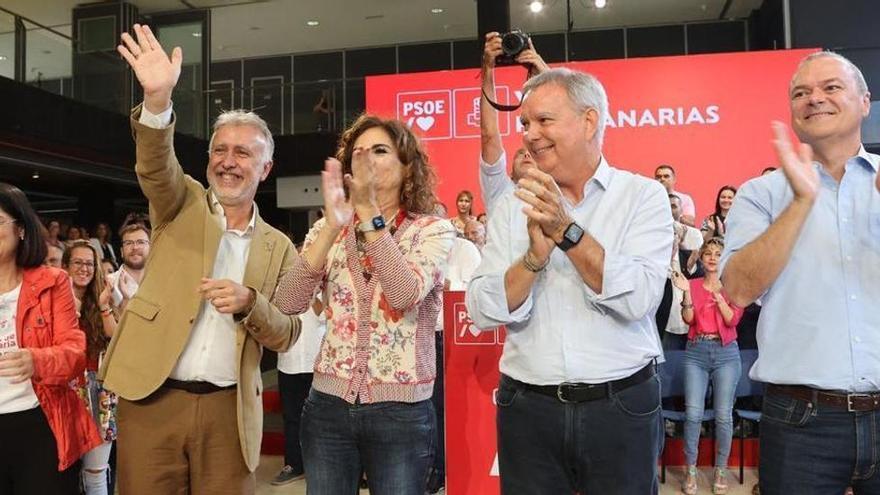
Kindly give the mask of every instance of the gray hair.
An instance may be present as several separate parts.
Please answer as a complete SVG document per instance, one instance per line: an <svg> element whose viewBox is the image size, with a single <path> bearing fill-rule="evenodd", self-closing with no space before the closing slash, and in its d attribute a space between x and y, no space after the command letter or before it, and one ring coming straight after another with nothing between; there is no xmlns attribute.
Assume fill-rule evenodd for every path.
<svg viewBox="0 0 880 495"><path fill-rule="evenodd" d="M847 58L835 52L826 50L812 53L805 57L800 61L790 82L790 89L793 88L797 75L806 64L818 58L831 58L840 62L850 70L860 95L864 95L868 93L868 87L864 76L859 68Z"/></svg>
<svg viewBox="0 0 880 495"><path fill-rule="evenodd" d="M566 68L555 68L532 77L527 81L523 88L523 94L527 96L530 92L539 87L548 84L557 84L565 89L569 98L573 102L578 113L582 113L592 108L598 112L598 127L595 137L599 146L602 146L608 113L608 98L603 86L597 78L590 74L576 71Z"/></svg>
<svg viewBox="0 0 880 495"><path fill-rule="evenodd" d="M263 151L262 162L265 163L271 161L274 153L274 142L272 134L268 127L267 123L258 115L254 112L238 109L226 111L220 114L213 125L213 131L210 139L208 153L210 154L213 149L213 144L215 135L222 127L229 126L249 126L257 129L262 136L265 142Z"/></svg>

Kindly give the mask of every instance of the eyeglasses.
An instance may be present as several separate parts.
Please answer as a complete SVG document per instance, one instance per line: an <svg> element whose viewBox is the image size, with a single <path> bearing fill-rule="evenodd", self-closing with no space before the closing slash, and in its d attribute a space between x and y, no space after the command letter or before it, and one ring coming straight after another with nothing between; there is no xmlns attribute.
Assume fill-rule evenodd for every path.
<svg viewBox="0 0 880 495"><path fill-rule="evenodd" d="M150 244L150 240L139 239L137 240L125 240L121 242L122 247L131 247L133 246L144 247Z"/></svg>
<svg viewBox="0 0 880 495"><path fill-rule="evenodd" d="M83 269L88 270L95 270L95 263L93 262L77 260L70 261L70 265L74 267L75 270L79 270Z"/></svg>
<svg viewBox="0 0 880 495"><path fill-rule="evenodd" d="M0 218L0 227L5 226L3 225L9 224L16 223L16 220L14 219L4 219Z"/></svg>

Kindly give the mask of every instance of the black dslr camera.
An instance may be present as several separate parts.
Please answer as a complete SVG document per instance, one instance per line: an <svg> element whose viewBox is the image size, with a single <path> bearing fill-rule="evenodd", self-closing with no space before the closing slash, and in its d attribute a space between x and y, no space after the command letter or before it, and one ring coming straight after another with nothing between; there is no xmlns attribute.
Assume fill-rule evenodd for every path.
<svg viewBox="0 0 880 495"><path fill-rule="evenodd" d="M502 34L501 38L502 49L503 53L496 58L496 65L517 65L516 57L529 46L529 35L519 29L514 29L509 32Z"/></svg>

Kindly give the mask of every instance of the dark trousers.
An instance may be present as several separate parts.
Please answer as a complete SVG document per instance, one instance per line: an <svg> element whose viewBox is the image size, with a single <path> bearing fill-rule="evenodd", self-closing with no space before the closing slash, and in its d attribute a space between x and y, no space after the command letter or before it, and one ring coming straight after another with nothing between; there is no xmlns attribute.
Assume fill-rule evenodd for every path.
<svg viewBox="0 0 880 495"><path fill-rule="evenodd" d="M671 306L673 299L673 290L671 280L667 278L664 285L664 291L661 302L656 311L655 316L655 320L661 340L665 337L665 329L672 310Z"/></svg>
<svg viewBox="0 0 880 495"><path fill-rule="evenodd" d="M362 471L366 472L370 493L374 495L424 495L428 470L433 463L436 418L431 401L427 399L416 403L380 402L369 404L350 404L337 397L319 392L312 388L304 407L301 434L304 461L308 480L307 491L308 495L357 495Z"/></svg>
<svg viewBox="0 0 880 495"><path fill-rule="evenodd" d="M797 399L767 390L763 402L760 441L760 482L762 495L837 495L843 493L848 486L852 486L855 495L875 495L880 493L880 411L850 413L842 408Z"/></svg>
<svg viewBox="0 0 880 495"><path fill-rule="evenodd" d="M657 464L662 438L659 377L655 375L643 382L620 391L613 391L608 398L576 403L563 403L559 399L537 393L502 375L496 397L499 461L502 495L565 494L579 493L586 494L649 495L658 493Z"/></svg>
<svg viewBox="0 0 880 495"><path fill-rule="evenodd" d="M58 463L56 441L42 410L38 407L26 411L4 414L0 414L0 438L3 442L0 446L0 495L29 495L33 494L74 495L79 493L79 481L80 463L78 462L62 472L58 472Z"/></svg>
<svg viewBox="0 0 880 495"><path fill-rule="evenodd" d="M433 394L431 399L435 408L437 421L437 429L436 448L433 468L431 470L428 480L428 491L432 493L437 491L445 485L445 423L444 404L445 400L444 395L444 358L443 347L444 345L443 332L435 332L436 368L436 376L434 386Z"/></svg>
<svg viewBox="0 0 880 495"><path fill-rule="evenodd" d="M278 385L282 402L284 426L285 446L285 464L291 467L296 475L302 474L304 470L300 440L300 428L302 409L311 387L313 373L288 374L278 371Z"/></svg>

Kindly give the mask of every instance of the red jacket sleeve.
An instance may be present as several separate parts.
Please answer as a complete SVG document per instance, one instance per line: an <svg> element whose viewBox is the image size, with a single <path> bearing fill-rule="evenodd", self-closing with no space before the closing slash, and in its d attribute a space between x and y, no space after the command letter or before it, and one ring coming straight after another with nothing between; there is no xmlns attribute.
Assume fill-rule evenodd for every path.
<svg viewBox="0 0 880 495"><path fill-rule="evenodd" d="M69 381L83 374L86 363L86 349L85 334L79 329L71 287L66 274L61 271L56 278L54 285L45 293L39 296L51 298L52 344L47 347L32 347L28 349L33 357L34 369L33 382L45 385L67 385Z"/></svg>

